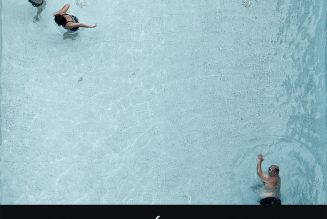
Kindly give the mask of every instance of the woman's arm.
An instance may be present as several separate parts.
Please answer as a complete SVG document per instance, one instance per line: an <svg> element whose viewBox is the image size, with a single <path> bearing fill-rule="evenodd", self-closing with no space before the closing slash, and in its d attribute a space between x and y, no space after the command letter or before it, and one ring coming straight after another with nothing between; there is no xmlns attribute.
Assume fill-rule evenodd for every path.
<svg viewBox="0 0 327 219"><path fill-rule="evenodd" d="M53 14L54 16L58 14L65 14L68 10L70 6L70 4L65 4L61 9Z"/></svg>
<svg viewBox="0 0 327 219"><path fill-rule="evenodd" d="M69 23L65 26L68 27L70 29L74 28L75 27L79 27L90 28L94 28L97 26L95 25L91 25L80 23Z"/></svg>

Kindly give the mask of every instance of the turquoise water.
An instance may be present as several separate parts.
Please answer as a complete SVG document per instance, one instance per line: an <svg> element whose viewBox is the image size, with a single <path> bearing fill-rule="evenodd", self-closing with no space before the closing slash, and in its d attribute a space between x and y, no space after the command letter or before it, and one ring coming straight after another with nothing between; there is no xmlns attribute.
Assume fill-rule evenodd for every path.
<svg viewBox="0 0 327 219"><path fill-rule="evenodd" d="M280 168L282 201L286 204L327 204L326 58L326 2L322 0L296 0L274 1L252 0L243 5L241 0L190 0L186 1L158 0L149 1L141 0L86 0L86 6L79 8L73 0L49 0L39 22L32 22L36 11L26 0L3 0L1 8L1 168L0 201L6 204L48 204L61 203L86 204L257 204L258 193L250 188L259 182L255 170L257 153L264 153L263 169L267 169L270 164L278 164ZM99 25L94 29L84 29L73 35L68 35L52 21L52 13L67 2L71 3L70 13L76 15L81 22Z"/></svg>

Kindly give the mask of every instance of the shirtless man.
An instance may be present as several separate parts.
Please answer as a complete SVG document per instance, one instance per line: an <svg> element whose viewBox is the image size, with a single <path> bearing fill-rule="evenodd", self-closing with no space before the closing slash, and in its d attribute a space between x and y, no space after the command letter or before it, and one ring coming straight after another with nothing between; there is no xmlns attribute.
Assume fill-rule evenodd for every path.
<svg viewBox="0 0 327 219"><path fill-rule="evenodd" d="M260 205L281 205L280 194L280 185L281 183L279 175L279 167L276 165L271 165L268 170L268 175L263 173L261 167L261 165L263 161L264 160L263 155L259 154L257 157L257 173L260 178L264 184L263 190L262 191L260 195L261 199L260 201Z"/></svg>

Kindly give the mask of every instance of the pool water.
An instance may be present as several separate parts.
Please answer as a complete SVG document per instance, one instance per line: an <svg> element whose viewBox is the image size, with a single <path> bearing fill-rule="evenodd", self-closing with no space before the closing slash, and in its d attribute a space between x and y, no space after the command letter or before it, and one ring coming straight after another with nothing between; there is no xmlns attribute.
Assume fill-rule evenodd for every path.
<svg viewBox="0 0 327 219"><path fill-rule="evenodd" d="M37 23L32 21L37 11L26 0L2 0L1 5L1 165L0 202L4 204L257 204L258 191L252 188L259 182L256 172L256 156L260 153L264 154L263 170L273 163L280 166L282 203L287 204L327 204L326 48L326 23L327 3L323 0L278 0L274 1L252 0L190 0L186 1L164 0L147 1L143 0L84 0L49 0ZM52 15L67 2L71 4L70 13L77 16L81 22L98 25L93 29L80 29L77 33L69 34L54 23Z"/></svg>

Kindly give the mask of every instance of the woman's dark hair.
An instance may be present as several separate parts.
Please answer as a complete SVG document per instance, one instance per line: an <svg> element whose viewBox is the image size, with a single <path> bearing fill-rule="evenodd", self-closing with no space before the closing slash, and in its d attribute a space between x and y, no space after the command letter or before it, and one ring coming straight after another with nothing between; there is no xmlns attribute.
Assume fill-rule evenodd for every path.
<svg viewBox="0 0 327 219"><path fill-rule="evenodd" d="M59 27L60 25L64 27L65 26L67 22L64 16L59 14L56 14L54 19L55 21L58 25Z"/></svg>

